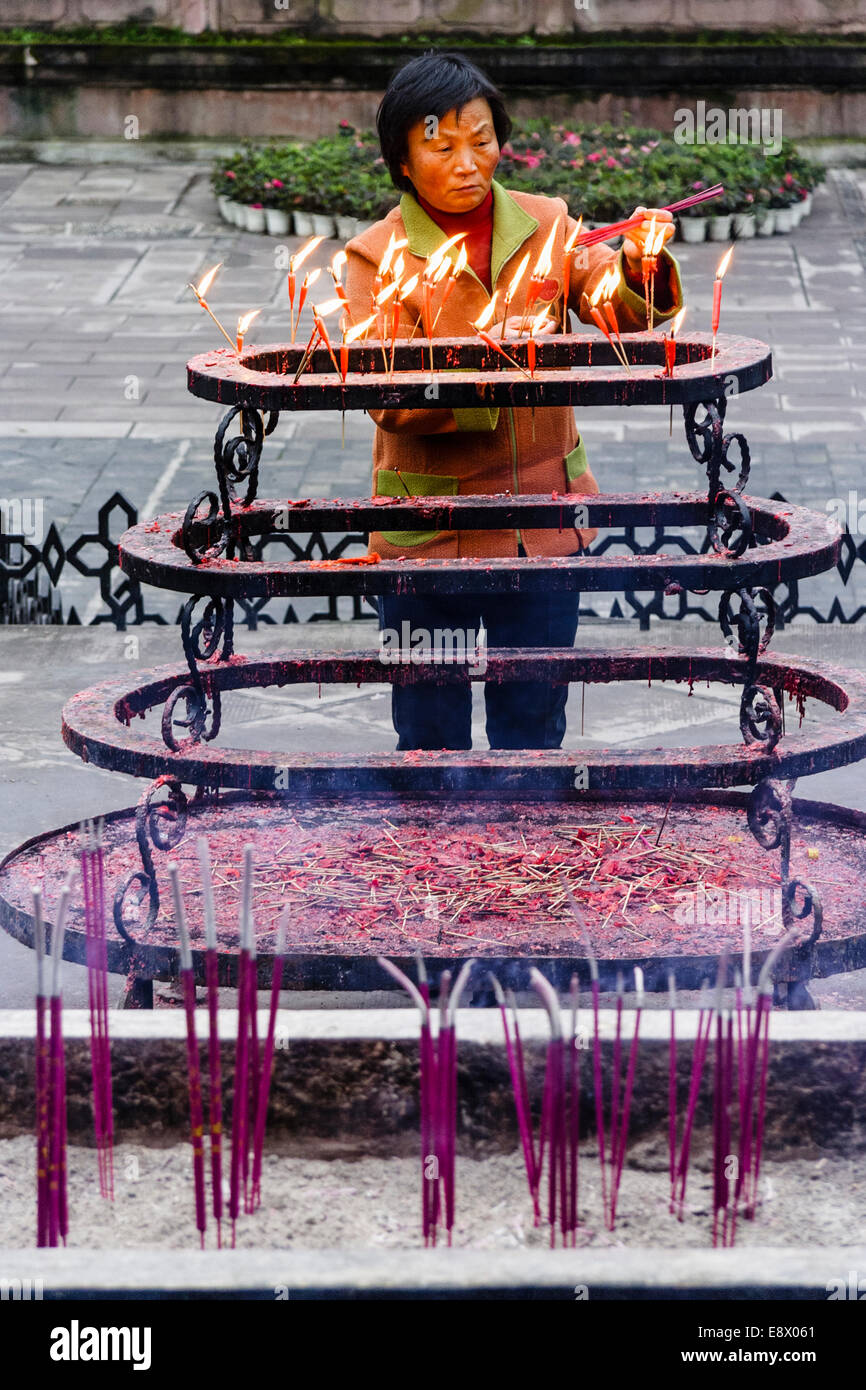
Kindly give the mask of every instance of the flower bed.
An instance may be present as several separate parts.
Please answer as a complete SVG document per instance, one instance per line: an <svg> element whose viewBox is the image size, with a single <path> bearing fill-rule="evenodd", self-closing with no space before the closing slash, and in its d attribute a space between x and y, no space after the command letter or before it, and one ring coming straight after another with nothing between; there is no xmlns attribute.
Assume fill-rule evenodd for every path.
<svg viewBox="0 0 866 1390"><path fill-rule="evenodd" d="M784 141L778 154L765 157L759 145L682 145L657 130L608 123L580 129L543 118L516 127L502 154L497 176L507 188L565 198L573 214L583 213L586 224L614 221L638 205L661 206L690 192L721 181L726 194L709 206L700 204L681 220L681 232L687 240L720 239L776 230L789 230L811 206L811 192L820 180L822 167L799 152L791 141ZM214 168L211 181L225 218L255 230L287 234L292 218L297 234L323 233L348 238L360 228L384 216L397 200L374 133L358 130L343 120L336 136L308 143L248 145Z"/></svg>

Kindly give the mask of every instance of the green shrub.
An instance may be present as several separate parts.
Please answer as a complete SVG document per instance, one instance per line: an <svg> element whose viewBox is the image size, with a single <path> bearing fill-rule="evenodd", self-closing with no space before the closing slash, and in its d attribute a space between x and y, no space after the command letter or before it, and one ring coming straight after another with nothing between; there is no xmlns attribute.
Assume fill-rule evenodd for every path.
<svg viewBox="0 0 866 1390"><path fill-rule="evenodd" d="M751 210L757 203L784 206L802 197L822 179L823 167L800 153L786 140L778 154L765 157L759 147L744 145L684 146L652 129L607 122L588 127L538 117L518 125L503 150L496 178L510 189L564 198L572 214L595 222L612 221L628 215L635 206L662 206L720 181L725 187L724 196L693 209L693 216ZM229 160L216 163L211 178L215 193L279 208L355 216L367 221L380 219L399 201L372 131L359 130L343 120L336 135L308 143L246 145Z"/></svg>

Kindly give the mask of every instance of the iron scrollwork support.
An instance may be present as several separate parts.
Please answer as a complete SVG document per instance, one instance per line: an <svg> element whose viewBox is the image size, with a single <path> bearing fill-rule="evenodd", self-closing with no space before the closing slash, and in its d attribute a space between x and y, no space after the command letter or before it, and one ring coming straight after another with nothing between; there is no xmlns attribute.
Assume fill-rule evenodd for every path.
<svg viewBox="0 0 866 1390"><path fill-rule="evenodd" d="M142 795L136 808L136 835L142 868L131 872L116 889L113 906L113 914L116 927L122 938L133 947L138 945L129 928L145 933L154 925L159 913L160 897L151 845L162 852L175 848L181 841L186 829L188 810L188 799L179 781L170 775L162 775ZM169 792L166 801L157 800L158 793L164 788ZM132 903L134 919L131 923L125 912ZM142 904L147 899L147 913L142 916ZM131 891L137 885L137 894Z"/></svg>
<svg viewBox="0 0 866 1390"><path fill-rule="evenodd" d="M219 733L221 721L221 702L219 685L200 670L198 663L211 661L216 655L219 662L227 661L233 655L233 599L198 595L190 598L181 610L181 637L191 677L190 682L177 686L164 703L161 726L163 740L172 751L178 751L187 744L214 740ZM204 602L204 609L198 621L194 621L196 607ZM181 715L178 708L185 705L185 713Z"/></svg>
<svg viewBox="0 0 866 1390"><path fill-rule="evenodd" d="M809 934L782 957L786 961L784 979L777 975L773 982L779 995L778 984L786 985L785 999L789 1007L813 1007L805 986L811 974L812 950L822 930L823 910L820 895L810 883L790 875L791 828L793 819L792 796L796 780L767 777L754 786L748 806L747 817L750 831L764 850L780 849L780 870L782 922L785 933L792 931L798 922L805 922L811 917L811 929L805 924L803 930Z"/></svg>
<svg viewBox="0 0 866 1390"><path fill-rule="evenodd" d="M739 653L746 657L747 663L740 708L740 726L744 741L749 746L762 746L764 751L772 752L783 733L783 709L774 689L754 682L758 659L768 646L775 627L775 605L772 593L766 589L727 589L721 596L718 618L726 641L733 646L735 629ZM739 610L734 612L733 601L739 599Z"/></svg>
<svg viewBox="0 0 866 1390"><path fill-rule="evenodd" d="M218 492L204 491L191 501L184 517L181 533L183 547L193 564L200 563L204 559L224 555L229 559L253 559L252 553L240 534L233 518L233 506L249 507L258 492L259 467L264 440L275 429L279 419L279 411L271 411L265 419L260 411L245 405L235 405L226 411L217 429L214 442L214 459ZM206 527L206 546L196 542L193 532L202 528ZM240 416L240 431L230 434L230 425ZM202 514L204 503L209 510Z"/></svg>

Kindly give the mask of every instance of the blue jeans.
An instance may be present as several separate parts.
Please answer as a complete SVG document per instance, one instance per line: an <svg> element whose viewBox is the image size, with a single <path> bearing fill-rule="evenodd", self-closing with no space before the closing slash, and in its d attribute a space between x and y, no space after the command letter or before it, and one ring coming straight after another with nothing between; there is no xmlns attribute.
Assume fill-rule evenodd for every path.
<svg viewBox="0 0 866 1390"><path fill-rule="evenodd" d="M578 626L580 594L575 592L546 595L497 595L475 594L412 596L386 595L376 598L380 628L402 633L404 621L414 630L458 630L465 635L466 650L472 650L479 624L483 620L489 649L505 647L572 647ZM491 749L560 748L566 729L566 705L570 687L541 681L485 683L486 731ZM425 683L392 686L392 718L398 737L397 749L471 749L472 686Z"/></svg>

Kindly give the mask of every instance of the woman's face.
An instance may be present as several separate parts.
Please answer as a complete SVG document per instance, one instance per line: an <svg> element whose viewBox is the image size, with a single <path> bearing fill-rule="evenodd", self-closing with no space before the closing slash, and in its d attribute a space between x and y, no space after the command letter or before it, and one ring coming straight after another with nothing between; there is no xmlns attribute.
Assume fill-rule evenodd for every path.
<svg viewBox="0 0 866 1390"><path fill-rule="evenodd" d="M400 169L411 181L416 191L432 206L444 212L459 213L471 211L486 198L501 155L495 132L490 107L486 99L478 97L462 107L459 122L454 108L440 118L429 116L408 130L407 156Z"/></svg>

